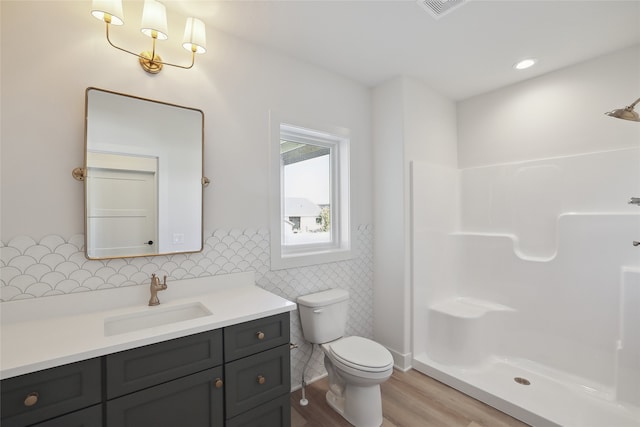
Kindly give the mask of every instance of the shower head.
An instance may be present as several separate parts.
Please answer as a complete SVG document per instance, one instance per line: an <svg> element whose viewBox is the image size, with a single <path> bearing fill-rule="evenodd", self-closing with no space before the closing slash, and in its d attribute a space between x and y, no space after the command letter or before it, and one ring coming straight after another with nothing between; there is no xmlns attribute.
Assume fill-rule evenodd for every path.
<svg viewBox="0 0 640 427"><path fill-rule="evenodd" d="M606 113L605 114L612 117L623 119L627 120L640 122L640 116L634 109L635 105L640 102L640 97L632 104L622 109L616 109Z"/></svg>

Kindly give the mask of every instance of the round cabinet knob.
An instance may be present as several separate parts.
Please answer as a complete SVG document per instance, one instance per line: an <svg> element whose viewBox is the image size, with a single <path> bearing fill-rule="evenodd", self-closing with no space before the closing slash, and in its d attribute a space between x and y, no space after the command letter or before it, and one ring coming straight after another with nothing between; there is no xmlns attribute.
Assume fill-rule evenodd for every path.
<svg viewBox="0 0 640 427"><path fill-rule="evenodd" d="M266 382L266 378L264 376L260 375L257 378L257 382L262 385L263 384Z"/></svg>
<svg viewBox="0 0 640 427"><path fill-rule="evenodd" d="M220 388L223 386L223 381L219 378L217 378L214 383L215 387L219 389Z"/></svg>
<svg viewBox="0 0 640 427"><path fill-rule="evenodd" d="M30 407L34 405L38 402L39 394L36 392L32 392L27 395L24 401L24 405L28 407Z"/></svg>
<svg viewBox="0 0 640 427"><path fill-rule="evenodd" d="M265 334L261 331L260 331L256 333L256 337L260 340L263 340L265 338Z"/></svg>

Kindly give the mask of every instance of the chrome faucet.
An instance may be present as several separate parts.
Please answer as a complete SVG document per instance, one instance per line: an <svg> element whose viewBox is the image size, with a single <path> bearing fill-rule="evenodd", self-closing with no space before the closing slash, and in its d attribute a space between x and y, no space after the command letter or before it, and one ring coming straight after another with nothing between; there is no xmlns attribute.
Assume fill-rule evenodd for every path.
<svg viewBox="0 0 640 427"><path fill-rule="evenodd" d="M149 301L149 306L155 306L160 304L157 294L159 291L166 290L167 286L166 282L167 276L164 276L164 282L165 283L161 284L159 278L153 273L151 277L151 282L150 289L151 297Z"/></svg>

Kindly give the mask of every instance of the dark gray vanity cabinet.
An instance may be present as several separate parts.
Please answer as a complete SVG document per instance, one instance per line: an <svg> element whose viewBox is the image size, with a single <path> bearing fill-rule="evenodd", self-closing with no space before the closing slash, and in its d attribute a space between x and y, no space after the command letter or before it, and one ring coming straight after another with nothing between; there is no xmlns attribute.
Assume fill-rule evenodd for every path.
<svg viewBox="0 0 640 427"><path fill-rule="evenodd" d="M3 380L1 384L2 416L0 424L4 427L211 427L290 427L290 349L289 312L277 315L128 350Z"/></svg>
<svg viewBox="0 0 640 427"><path fill-rule="evenodd" d="M225 401L227 426L248 426L257 427L290 426L290 403L289 399L290 385L290 340L289 313L282 314L227 327L224 332L225 366Z"/></svg>
<svg viewBox="0 0 640 427"><path fill-rule="evenodd" d="M51 427L61 425L69 426L99 427L101 423L102 377L100 357L3 380L1 386L1 424L5 427L20 427L30 425L34 425ZM79 412L93 405L95 409Z"/></svg>

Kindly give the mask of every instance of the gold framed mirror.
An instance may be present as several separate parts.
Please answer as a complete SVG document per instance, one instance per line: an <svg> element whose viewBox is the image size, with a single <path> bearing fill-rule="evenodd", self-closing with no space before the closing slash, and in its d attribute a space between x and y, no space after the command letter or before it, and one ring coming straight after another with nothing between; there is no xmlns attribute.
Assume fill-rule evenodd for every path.
<svg viewBox="0 0 640 427"><path fill-rule="evenodd" d="M203 249L203 188L209 182L204 176L204 114L201 110L96 88L90 86L85 93L85 168L74 170L74 177L84 180L85 196L85 254L88 259L102 259L198 252Z"/></svg>

